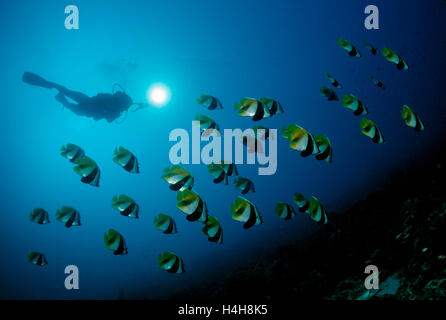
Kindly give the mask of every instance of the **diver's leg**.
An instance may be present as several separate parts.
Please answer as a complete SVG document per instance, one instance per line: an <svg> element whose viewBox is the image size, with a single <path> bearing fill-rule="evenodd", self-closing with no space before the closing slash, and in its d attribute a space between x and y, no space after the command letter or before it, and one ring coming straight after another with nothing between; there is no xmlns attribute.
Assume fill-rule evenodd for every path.
<svg viewBox="0 0 446 320"><path fill-rule="evenodd" d="M48 81L36 74L28 72L25 72L22 77L22 80L26 83L30 84L31 85L38 86L50 89L54 87L54 84Z"/></svg>
<svg viewBox="0 0 446 320"><path fill-rule="evenodd" d="M81 92L74 91L70 90L63 86L54 83L54 88L58 90L59 92L60 93L69 98L73 100L78 103L82 103L89 99L90 99L90 97Z"/></svg>
<svg viewBox="0 0 446 320"><path fill-rule="evenodd" d="M22 80L27 83L36 86L38 86L50 89L53 88L57 89L62 94L78 103L81 103L87 100L89 97L83 93L70 90L65 87L53 82L48 81L36 74L28 72L25 72L23 75Z"/></svg>
<svg viewBox="0 0 446 320"><path fill-rule="evenodd" d="M55 97L57 101L77 115L82 116L90 116L84 109L81 104L72 103L68 101L63 93L59 92Z"/></svg>

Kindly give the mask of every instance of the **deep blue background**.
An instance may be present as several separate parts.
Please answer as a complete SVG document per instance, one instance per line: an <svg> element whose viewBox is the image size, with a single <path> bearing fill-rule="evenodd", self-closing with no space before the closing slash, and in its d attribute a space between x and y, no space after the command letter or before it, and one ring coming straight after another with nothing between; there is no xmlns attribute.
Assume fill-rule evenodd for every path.
<svg viewBox="0 0 446 320"><path fill-rule="evenodd" d="M273 210L278 201L292 201L294 191L317 196L329 211L339 211L381 186L390 175L420 157L445 134L444 87L445 64L444 31L446 4L442 1L316 1L312 0L288 1L85 1L77 0L73 2L49 1L0 1L0 7L1 155L0 159L2 171L0 229L0 297L5 298L115 299L119 296L156 298L222 276L240 265L254 264L261 253L309 234L320 227L303 214L288 222L278 220ZM197 113L203 113L215 118L222 128L246 128L254 125L250 119L238 117L232 106L243 96L270 96L279 100L285 109L285 114L261 121L262 125L279 129L294 122L315 133L325 133L331 139L334 150L333 164L302 158L280 137L278 145L278 170L274 176L257 176L256 166L239 166L240 173L256 182L257 193L248 197L260 208L265 224L246 230L230 217L229 205L239 193L233 187L214 184L204 165L186 166L196 178L195 189L204 197L212 214L217 216L224 228L224 244L220 246L207 241L199 223L189 223L176 207L175 194L160 177L163 168L169 165L169 132L175 128L191 129L191 121ZM136 101L145 101L147 88L154 82L163 82L171 88L171 103L163 108L151 108L130 114L123 125L77 117L54 100L56 92L26 85L20 80L23 71L30 71L89 95L111 91L112 84L119 81ZM324 72L325 68L345 86L338 94L353 93L367 104L371 118L379 125L387 142L383 145L375 145L359 131L359 118L337 103L328 103L319 93L319 87L328 84ZM58 154L60 147L69 142L79 144L99 165L102 171L101 187L96 188L80 183L70 164ZM364 38L379 48L387 45L405 58L410 67L410 71L399 71L381 56L372 57L362 43ZM110 207L112 195L128 194L141 204L140 220L124 218ZM131 175L112 162L113 150L120 144L133 151L140 161L141 175ZM157 255L166 250L176 252L184 259L186 270L184 275L172 275L157 268ZM129 248L128 256L115 256L103 246L103 232L114 227L124 235ZM67 229L55 219L55 211L63 205L75 206L80 212L83 226ZM401 122L400 111L403 104L411 105L425 122L426 132L416 133ZM172 215L177 223L180 234L166 236L155 229L152 220L160 212ZM226 109L212 113L195 104L195 97L209 92L220 98ZM71 263L80 268L80 291L65 291L63 269ZM364 7L372 3L380 8L380 30L368 31L364 28ZM80 30L64 29L64 6L76 4L80 11ZM43 226L30 223L27 215L35 207L42 207L50 212L51 223ZM335 42L341 36L355 44L364 56L360 59L350 58ZM27 262L26 255L31 251L44 252L50 264L41 269ZM368 72L383 81L388 90L383 92L368 79ZM137 64L137 68L129 68L127 62Z"/></svg>

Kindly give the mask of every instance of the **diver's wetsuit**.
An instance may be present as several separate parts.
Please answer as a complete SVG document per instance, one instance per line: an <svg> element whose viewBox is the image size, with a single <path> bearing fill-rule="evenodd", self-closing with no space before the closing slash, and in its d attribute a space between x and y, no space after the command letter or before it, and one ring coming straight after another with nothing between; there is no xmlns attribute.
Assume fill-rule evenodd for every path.
<svg viewBox="0 0 446 320"><path fill-rule="evenodd" d="M56 100L63 104L77 115L91 117L95 120L106 119L109 123L120 117L121 113L129 108L133 103L130 97L122 92L117 92L114 94L106 94L102 93L95 95L97 96L90 97L80 92L70 90L65 87L55 83L50 82L35 74L26 72L23 76L23 81L32 85L39 86L46 88L56 88L59 92L56 96ZM72 103L67 100L68 98L77 103Z"/></svg>

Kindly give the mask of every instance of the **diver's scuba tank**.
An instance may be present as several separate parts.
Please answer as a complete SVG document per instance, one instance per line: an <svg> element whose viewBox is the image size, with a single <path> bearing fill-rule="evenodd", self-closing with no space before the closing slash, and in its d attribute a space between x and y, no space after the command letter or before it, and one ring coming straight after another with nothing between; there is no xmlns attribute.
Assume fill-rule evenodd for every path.
<svg viewBox="0 0 446 320"><path fill-rule="evenodd" d="M114 83L112 87L112 94L115 94L117 92L121 92L126 93L124 88L119 84L118 83Z"/></svg>

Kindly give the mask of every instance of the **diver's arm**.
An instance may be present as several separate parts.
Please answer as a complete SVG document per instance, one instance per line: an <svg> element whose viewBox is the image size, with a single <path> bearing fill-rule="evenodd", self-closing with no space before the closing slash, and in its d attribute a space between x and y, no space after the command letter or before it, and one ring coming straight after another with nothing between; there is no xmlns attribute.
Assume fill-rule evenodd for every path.
<svg viewBox="0 0 446 320"><path fill-rule="evenodd" d="M138 106L132 110L130 111L135 112L141 109L148 107L148 103L134 103L134 105Z"/></svg>

